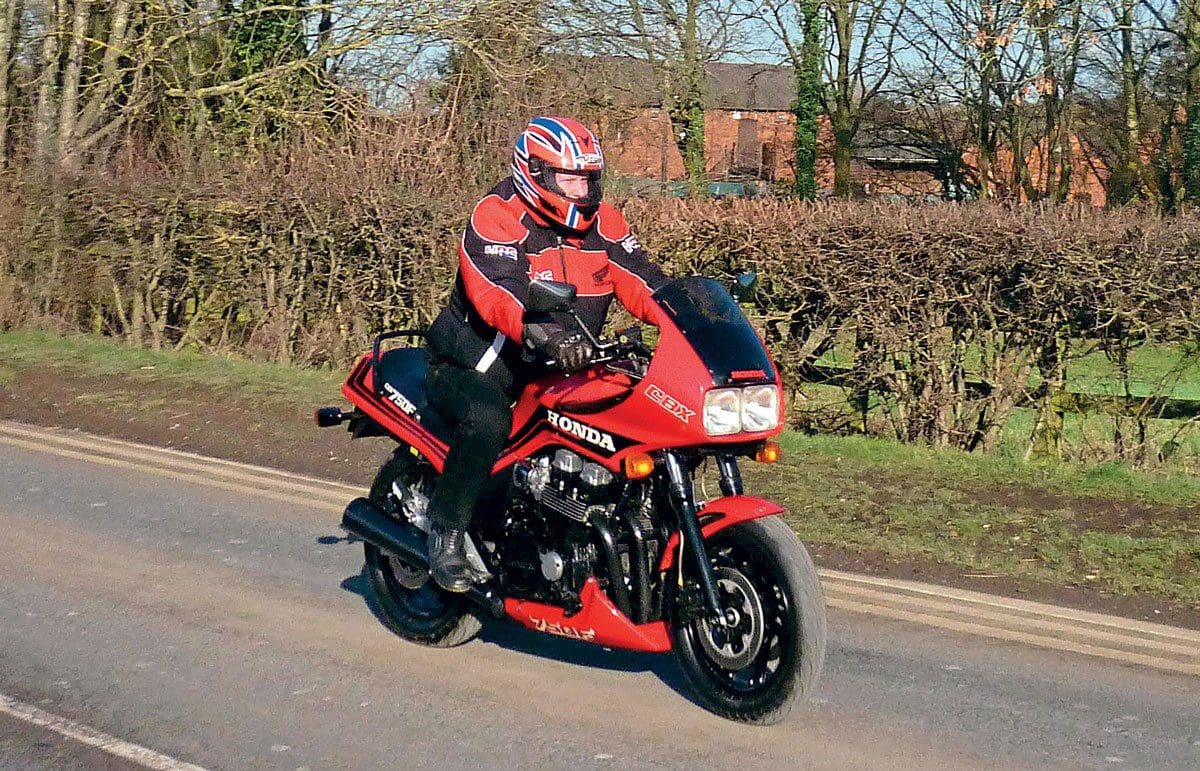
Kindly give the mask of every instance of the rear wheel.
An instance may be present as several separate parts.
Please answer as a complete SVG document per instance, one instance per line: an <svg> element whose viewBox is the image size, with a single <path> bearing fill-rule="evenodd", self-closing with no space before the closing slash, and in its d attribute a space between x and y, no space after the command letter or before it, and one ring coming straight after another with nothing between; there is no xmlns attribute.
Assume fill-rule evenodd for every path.
<svg viewBox="0 0 1200 771"><path fill-rule="evenodd" d="M716 575L719 596L728 621L723 627L703 618L673 625L675 651L700 703L714 713L736 721L766 725L782 721L797 698L805 698L815 690L823 666L826 643L825 604L816 570L805 548L782 519L772 517L743 522L717 534L705 544Z"/></svg>
<svg viewBox="0 0 1200 771"><path fill-rule="evenodd" d="M370 586L381 619L389 629L406 640L435 647L452 647L467 642L477 634L482 625L464 598L444 591L430 579L427 571L412 570L395 557L382 552L369 542L365 547L366 564Z"/></svg>
<svg viewBox="0 0 1200 771"><path fill-rule="evenodd" d="M433 582L427 571L408 566L395 556L385 553L371 543L364 543L364 551L368 580L378 615L387 627L406 640L435 647L452 647L467 642L477 634L482 625L466 598L444 591ZM392 482L399 478L402 487L415 480L406 478L416 472L406 458L398 453L381 468L368 496L383 511L403 520L398 501L392 494Z"/></svg>

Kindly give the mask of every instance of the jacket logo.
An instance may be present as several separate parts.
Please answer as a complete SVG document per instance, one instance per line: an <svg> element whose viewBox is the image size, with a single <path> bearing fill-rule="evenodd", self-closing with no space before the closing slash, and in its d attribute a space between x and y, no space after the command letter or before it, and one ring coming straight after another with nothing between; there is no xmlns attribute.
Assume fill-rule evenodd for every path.
<svg viewBox="0 0 1200 771"><path fill-rule="evenodd" d="M608 265L606 265L591 275L593 280L595 283L601 283L610 276L610 269Z"/></svg>
<svg viewBox="0 0 1200 771"><path fill-rule="evenodd" d="M615 453L615 445L612 435L569 418L553 411L548 410L548 418L550 423L561 432L572 435L584 441Z"/></svg>
<svg viewBox="0 0 1200 771"><path fill-rule="evenodd" d="M504 257L514 261L518 259L518 251L516 247L506 245L494 244L487 244L484 248L485 255Z"/></svg>
<svg viewBox="0 0 1200 771"><path fill-rule="evenodd" d="M535 629L538 631L587 642L593 641L595 637L595 629L578 630L572 627L566 626L557 622L549 622L544 619L531 618Z"/></svg>
<svg viewBox="0 0 1200 771"><path fill-rule="evenodd" d="M680 420L685 424L689 423L689 418L696 412L681 403L678 399L666 393L656 385L649 385L646 390L647 397Z"/></svg>
<svg viewBox="0 0 1200 771"><path fill-rule="evenodd" d="M529 277L533 280L554 281L554 275L552 270L545 270L537 271L531 270L529 273Z"/></svg>
<svg viewBox="0 0 1200 771"><path fill-rule="evenodd" d="M417 407L413 402L400 392L391 383L384 383L384 389L388 400L394 404L406 414L413 415L417 412Z"/></svg>
<svg viewBox="0 0 1200 771"><path fill-rule="evenodd" d="M630 234L620 242L621 245L627 253L632 253L642 247L634 235Z"/></svg>

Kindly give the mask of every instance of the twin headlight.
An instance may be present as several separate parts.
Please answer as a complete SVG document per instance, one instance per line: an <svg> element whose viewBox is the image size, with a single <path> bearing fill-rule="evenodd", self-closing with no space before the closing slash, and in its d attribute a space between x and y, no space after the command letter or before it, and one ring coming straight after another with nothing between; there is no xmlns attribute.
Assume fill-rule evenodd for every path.
<svg viewBox="0 0 1200 771"><path fill-rule="evenodd" d="M728 388L716 389L706 392L703 411L704 428L709 435L717 436L743 432L757 432L775 428L778 424L779 392L775 385L756 385L743 388Z"/></svg>

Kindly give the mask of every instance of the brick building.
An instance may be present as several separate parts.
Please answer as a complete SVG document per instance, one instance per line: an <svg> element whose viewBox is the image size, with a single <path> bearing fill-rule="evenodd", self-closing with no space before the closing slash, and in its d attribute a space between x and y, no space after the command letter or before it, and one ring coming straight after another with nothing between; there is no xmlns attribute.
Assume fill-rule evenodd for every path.
<svg viewBox="0 0 1200 771"><path fill-rule="evenodd" d="M790 109L794 87L791 67L754 64L710 63L705 67L705 94L710 106L705 115L706 165L709 179L787 182L794 178L794 116ZM646 63L629 59L608 59L601 70L618 108L618 117L600 127L610 165L618 173L636 180L678 181L685 178L682 157L671 136L670 126L653 73ZM851 167L865 194L938 195L942 192L936 157L918 142L898 142L887 132L864 130L856 147ZM832 134L827 121L822 116L818 138L818 183L824 190L833 188Z"/></svg>
<svg viewBox="0 0 1200 771"><path fill-rule="evenodd" d="M756 64L712 63L705 66L705 95L710 106L705 115L706 166L710 180L757 180L786 183L794 177L794 117L790 110L794 89L791 67ZM613 117L599 126L612 170L636 182L677 181L685 179L682 157L671 136L669 119L662 108L661 91L650 65L637 60L611 58L589 65L596 83L602 83L606 95L614 104ZM945 149L901 129L866 125L859 131L852 157L852 174L861 195L937 198L947 192ZM1076 139L1073 143L1072 199L1104 206L1107 168ZM819 126L817 172L819 189L830 192L833 186L833 135L824 115ZM1032 148L1027 162L1035 184L1043 185L1045 147ZM962 160L970 165L970 152Z"/></svg>

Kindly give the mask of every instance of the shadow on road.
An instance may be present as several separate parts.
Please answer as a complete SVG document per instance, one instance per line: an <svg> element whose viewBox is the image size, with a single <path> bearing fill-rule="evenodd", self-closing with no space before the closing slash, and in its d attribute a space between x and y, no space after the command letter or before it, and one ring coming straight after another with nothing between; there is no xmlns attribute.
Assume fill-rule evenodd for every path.
<svg viewBox="0 0 1200 771"><path fill-rule="evenodd" d="M464 648L476 645L493 645L518 654L552 660L576 666L622 672L650 672L679 695L694 703L686 679L672 655L616 650L532 631L512 622L485 617L483 627L477 637ZM383 623L381 613L369 589L365 565L360 573L346 578L340 583L341 588L362 597L371 612ZM452 650L446 655L456 655Z"/></svg>

